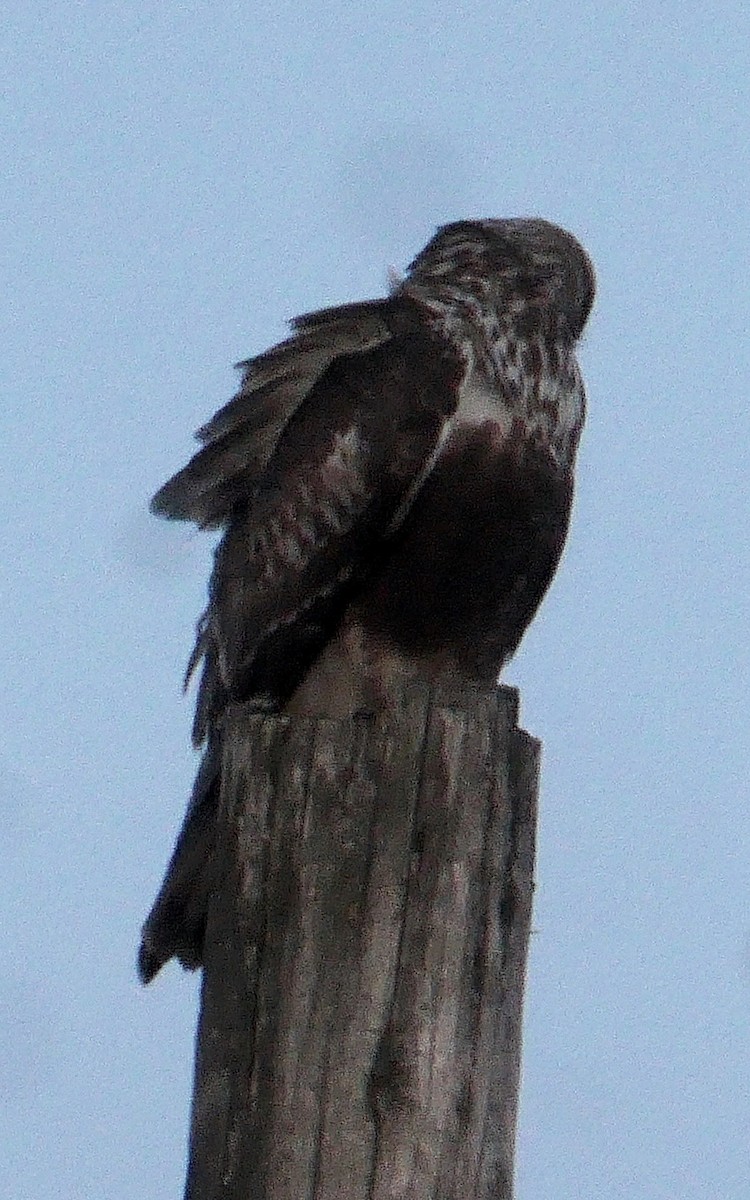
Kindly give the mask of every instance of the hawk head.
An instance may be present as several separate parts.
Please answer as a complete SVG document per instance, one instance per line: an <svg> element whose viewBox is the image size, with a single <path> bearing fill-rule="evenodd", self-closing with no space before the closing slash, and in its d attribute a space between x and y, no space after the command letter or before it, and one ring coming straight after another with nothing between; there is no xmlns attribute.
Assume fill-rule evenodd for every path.
<svg viewBox="0 0 750 1200"><path fill-rule="evenodd" d="M591 309L596 289L593 265L582 246L570 233L555 224L536 218L463 220L442 226L411 264L401 290L429 303L431 299L449 307L468 308L512 321L520 335L540 335L572 343L580 337Z"/></svg>

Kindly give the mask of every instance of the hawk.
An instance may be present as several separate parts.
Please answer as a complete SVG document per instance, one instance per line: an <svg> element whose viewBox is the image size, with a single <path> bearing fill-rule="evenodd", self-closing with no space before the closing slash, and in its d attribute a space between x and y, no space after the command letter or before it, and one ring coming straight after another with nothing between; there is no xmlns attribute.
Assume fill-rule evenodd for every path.
<svg viewBox="0 0 750 1200"><path fill-rule="evenodd" d="M594 271L586 252L570 233L541 219L464 220L441 227L385 298L331 308L296 318L289 339L245 363L240 392L197 432L202 448L152 499L155 514L222 531L187 676L201 668L193 740L206 748L167 875L143 930L138 966L145 983L174 955L187 967L200 966L210 883L208 873L220 781L222 714L229 703L248 702L260 710L333 717L376 710L409 678L492 684L517 646L549 586L563 548L570 516L575 458L585 412L585 392L574 352L594 301Z"/></svg>

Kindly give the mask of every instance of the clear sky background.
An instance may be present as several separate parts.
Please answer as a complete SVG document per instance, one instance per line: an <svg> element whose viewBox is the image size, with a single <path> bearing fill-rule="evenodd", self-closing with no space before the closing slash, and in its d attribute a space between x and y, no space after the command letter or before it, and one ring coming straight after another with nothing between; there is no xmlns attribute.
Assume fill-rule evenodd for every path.
<svg viewBox="0 0 750 1200"><path fill-rule="evenodd" d="M388 266L403 268L441 222L469 216L543 215L571 228L598 264L599 299L581 354L590 399L572 535L558 579L506 677L521 688L525 725L545 741L535 926L530 963L518 1160L518 1200L746 1200L750 1193L750 956L748 900L749 357L750 18L746 4L438 1L110 2L27 3L8 9L2 21L2 453L3 459L2 892L0 1195L8 1200L164 1200L182 1195L198 980L172 966L145 992L133 973L138 930L161 878L195 768L188 738L192 704L178 690L210 567L210 537L148 517L147 498L192 452L191 433L236 387L231 364L282 337L286 318L318 306L383 294Z"/></svg>

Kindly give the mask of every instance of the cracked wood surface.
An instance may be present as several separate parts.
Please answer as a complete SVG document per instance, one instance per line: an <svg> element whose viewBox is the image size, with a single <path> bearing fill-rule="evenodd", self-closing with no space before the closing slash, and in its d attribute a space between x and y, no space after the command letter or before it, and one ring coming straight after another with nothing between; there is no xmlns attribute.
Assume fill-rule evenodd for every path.
<svg viewBox="0 0 750 1200"><path fill-rule="evenodd" d="M510 1200L519 1081L522 1002L531 910L539 744L517 726L518 696L512 689L446 691L411 688L394 711L345 721L261 715L239 705L230 710L226 728L220 830L215 857L196 1059L186 1200Z"/></svg>

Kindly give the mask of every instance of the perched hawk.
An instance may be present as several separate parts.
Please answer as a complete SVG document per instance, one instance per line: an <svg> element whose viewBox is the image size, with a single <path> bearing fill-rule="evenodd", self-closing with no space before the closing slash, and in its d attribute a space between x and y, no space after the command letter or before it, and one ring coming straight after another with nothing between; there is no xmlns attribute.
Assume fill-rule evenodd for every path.
<svg viewBox="0 0 750 1200"><path fill-rule="evenodd" d="M198 432L201 449L154 497L153 512L222 531L189 671L201 670L193 738L206 748L184 824L159 895L144 927L138 971L147 982L172 955L190 968L201 963L209 881L207 875L219 785L221 716L229 702L252 702L260 709L337 717L387 704L389 692L411 677L492 683L516 648L550 583L563 547L571 508L574 464L586 399L574 351L594 299L594 272L585 251L568 232L540 219L466 220L441 227L388 298L323 310L294 320L292 337L245 364L241 391Z"/></svg>

